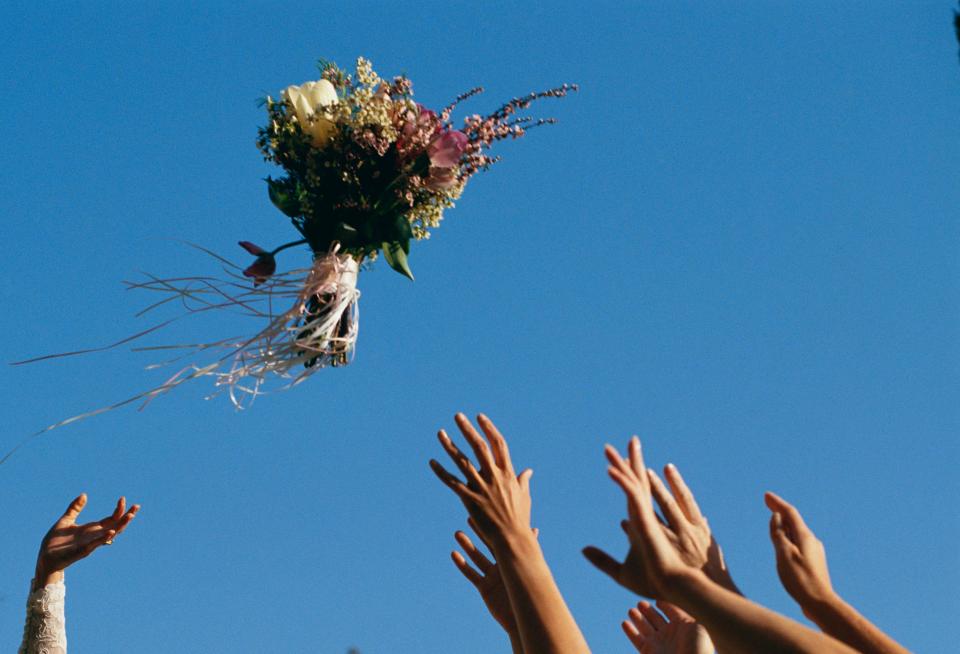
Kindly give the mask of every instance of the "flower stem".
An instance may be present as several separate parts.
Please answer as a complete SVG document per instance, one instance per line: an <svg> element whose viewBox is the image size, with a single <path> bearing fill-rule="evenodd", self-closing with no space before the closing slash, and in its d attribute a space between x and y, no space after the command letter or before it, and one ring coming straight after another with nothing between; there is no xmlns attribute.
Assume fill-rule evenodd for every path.
<svg viewBox="0 0 960 654"><path fill-rule="evenodd" d="M308 243L308 239L303 239L296 241L287 243L280 246L271 251L270 254L272 256L283 250L294 246Z"/></svg>

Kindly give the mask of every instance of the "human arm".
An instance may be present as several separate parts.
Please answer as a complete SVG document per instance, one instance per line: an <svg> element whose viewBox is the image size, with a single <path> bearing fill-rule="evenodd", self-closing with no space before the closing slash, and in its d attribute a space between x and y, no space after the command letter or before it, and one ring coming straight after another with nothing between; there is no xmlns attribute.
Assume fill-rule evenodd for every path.
<svg viewBox="0 0 960 654"><path fill-rule="evenodd" d="M65 591L63 571L77 561L88 556L101 545L108 544L130 523L139 508L136 504L127 512L124 498L120 498L113 513L102 520L81 525L75 523L87 500L86 494L82 494L73 500L66 511L47 533L41 543L27 604L27 614L20 654L66 654L65 616L64 611Z"/></svg>
<svg viewBox="0 0 960 654"><path fill-rule="evenodd" d="M609 476L626 494L628 513L627 532L630 544L626 560L622 563L595 547L587 547L583 553L596 566L626 588L642 595L667 601L681 608L706 628L718 650L726 654L768 652L799 654L855 654L848 646L754 603L712 581L702 570L686 563L666 536L654 510L650 477L644 466L639 440L635 436L629 443L629 456L626 461L610 445L606 449Z"/></svg>
<svg viewBox="0 0 960 654"><path fill-rule="evenodd" d="M842 599L833 589L829 574L824 545L806 524L800 513L794 506L773 493L767 492L764 500L772 512L770 522L770 536L775 550L778 574L784 587L800 606L805 616L818 625L822 631L866 654L909 654L907 650L883 632Z"/></svg>
<svg viewBox="0 0 960 654"><path fill-rule="evenodd" d="M463 414L457 414L456 423L473 450L479 464L476 468L441 429L438 435L441 445L467 479L465 483L446 470L435 459L430 462L432 470L460 499L490 545L496 560L514 612L523 649L526 654L582 654L590 651L555 582L530 524L531 502L529 483L532 471L528 469L517 475L514 471L506 441L489 419L482 415L478 417L478 423L489 441L489 446Z"/></svg>
<svg viewBox="0 0 960 654"><path fill-rule="evenodd" d="M649 602L642 601L628 611L628 619L621 625L628 639L641 654L713 654L715 650L706 629L680 608L666 602L657 602L657 606L663 613L658 612Z"/></svg>

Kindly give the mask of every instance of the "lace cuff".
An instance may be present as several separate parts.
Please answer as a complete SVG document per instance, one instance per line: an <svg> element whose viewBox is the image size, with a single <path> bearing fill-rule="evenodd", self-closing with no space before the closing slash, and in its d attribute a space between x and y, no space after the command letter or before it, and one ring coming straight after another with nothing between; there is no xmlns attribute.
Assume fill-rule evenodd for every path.
<svg viewBox="0 0 960 654"><path fill-rule="evenodd" d="M65 584L61 581L38 589L30 594L27 601L27 615L22 644L17 654L66 654L67 646L65 627Z"/></svg>

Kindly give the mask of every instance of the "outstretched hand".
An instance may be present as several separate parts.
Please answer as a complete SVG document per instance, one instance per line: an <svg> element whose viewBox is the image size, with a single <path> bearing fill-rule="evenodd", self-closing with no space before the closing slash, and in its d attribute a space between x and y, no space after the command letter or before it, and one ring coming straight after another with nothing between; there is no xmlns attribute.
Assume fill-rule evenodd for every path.
<svg viewBox="0 0 960 654"><path fill-rule="evenodd" d="M100 546L112 544L114 538L124 530L139 510L139 505L134 505L127 511L125 497L120 497L112 514L98 521L77 525L77 519L87 502L87 495L83 493L71 502L66 511L47 533L41 544L36 567L35 583L38 587L59 581L62 576L62 571L77 561L88 556Z"/></svg>
<svg viewBox="0 0 960 654"><path fill-rule="evenodd" d="M519 633L515 615L497 563L487 558L474 544L468 535L462 531L457 531L454 538L476 567L472 567L461 553L455 550L451 554L454 563L464 576L477 590L491 615L511 637L518 637ZM476 534L484 541L484 538L477 529L472 517L469 521Z"/></svg>
<svg viewBox="0 0 960 654"><path fill-rule="evenodd" d="M654 598L667 597L673 580L684 574L701 570L685 562L668 538L653 508L651 481L643 461L639 439L635 435L629 442L627 460L623 459L614 447L607 445L604 451L609 462L608 475L626 494L629 520L622 524L630 542L630 549L624 562L619 562L604 551L591 545L582 551L588 560L624 587L638 594Z"/></svg>
<svg viewBox="0 0 960 654"><path fill-rule="evenodd" d="M459 412L455 419L461 432L473 450L480 468L475 467L468 457L460 451L443 429L439 431L438 438L442 446L466 479L465 483L449 472L436 460L430 460L430 466L439 479L458 495L468 512L494 549L513 537L528 537L531 530L530 521L532 503L529 483L533 470L527 469L517 475L514 470L506 441L491 421L484 415L478 416L478 423L489 441L489 446L463 414Z"/></svg>
<svg viewBox="0 0 960 654"><path fill-rule="evenodd" d="M765 502L772 512L770 523L770 535L775 551L778 574L784 587L809 618L809 608L835 598L828 570L824 545L809 528L796 508L772 492L765 493Z"/></svg>
<svg viewBox="0 0 960 654"><path fill-rule="evenodd" d="M656 602L663 615L647 602L641 601L636 608L631 608L628 613L629 620L622 622L622 628L629 639L640 654L713 654L714 646L706 630L682 609L666 602Z"/></svg>
<svg viewBox="0 0 960 654"><path fill-rule="evenodd" d="M662 527L667 538L676 549L681 558L690 566L702 569L710 579L728 589L739 593L726 566L721 549L713 536L707 520L701 511L692 493L686 484L676 466L669 464L664 468L664 474L669 485L669 489L652 468L647 470L653 496L660 507L666 522Z"/></svg>

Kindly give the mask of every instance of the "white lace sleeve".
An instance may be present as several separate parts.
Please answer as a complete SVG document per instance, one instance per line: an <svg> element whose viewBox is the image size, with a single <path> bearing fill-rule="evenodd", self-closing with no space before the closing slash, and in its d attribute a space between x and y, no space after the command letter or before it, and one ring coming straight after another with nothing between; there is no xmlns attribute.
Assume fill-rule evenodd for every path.
<svg viewBox="0 0 960 654"><path fill-rule="evenodd" d="M61 581L36 590L29 595L27 603L27 615L22 644L17 654L66 654L67 648L65 625L65 584Z"/></svg>

